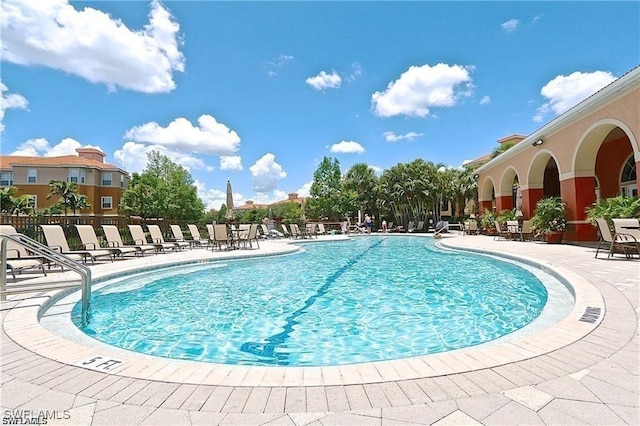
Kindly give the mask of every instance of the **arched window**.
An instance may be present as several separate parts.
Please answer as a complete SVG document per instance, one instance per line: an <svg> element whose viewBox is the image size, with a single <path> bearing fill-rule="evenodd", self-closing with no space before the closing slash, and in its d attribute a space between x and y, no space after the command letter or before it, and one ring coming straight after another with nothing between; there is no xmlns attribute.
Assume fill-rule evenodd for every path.
<svg viewBox="0 0 640 426"><path fill-rule="evenodd" d="M625 196L634 197L638 197L637 186L637 179L636 166L633 155L631 155L624 165L621 176L621 180L620 184L621 188L621 194Z"/></svg>

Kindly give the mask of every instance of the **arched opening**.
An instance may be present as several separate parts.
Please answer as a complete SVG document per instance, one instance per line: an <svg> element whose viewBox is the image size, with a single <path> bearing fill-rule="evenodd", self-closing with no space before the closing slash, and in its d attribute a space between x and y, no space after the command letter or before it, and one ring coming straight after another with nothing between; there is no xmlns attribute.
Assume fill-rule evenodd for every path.
<svg viewBox="0 0 640 426"><path fill-rule="evenodd" d="M559 174L557 163L553 157L550 157L545 166L543 178L543 197L561 196L561 192Z"/></svg>
<svg viewBox="0 0 640 426"><path fill-rule="evenodd" d="M599 147L595 156L595 161L594 172L599 184L598 191L601 198L610 198L621 194L629 196L633 194L637 195L636 165L634 160L633 151L629 138L623 130L619 127L615 127L607 133L601 142Z"/></svg>
<svg viewBox="0 0 640 426"><path fill-rule="evenodd" d="M493 212L496 208L496 202L495 189L493 181L491 178L486 178L482 184L480 188L479 195L479 213L482 214L485 209Z"/></svg>
<svg viewBox="0 0 640 426"><path fill-rule="evenodd" d="M498 211L507 210L512 210L517 207L518 189L520 185L519 182L519 178L516 169L510 166L503 174L501 178L499 194L498 194L496 206Z"/></svg>

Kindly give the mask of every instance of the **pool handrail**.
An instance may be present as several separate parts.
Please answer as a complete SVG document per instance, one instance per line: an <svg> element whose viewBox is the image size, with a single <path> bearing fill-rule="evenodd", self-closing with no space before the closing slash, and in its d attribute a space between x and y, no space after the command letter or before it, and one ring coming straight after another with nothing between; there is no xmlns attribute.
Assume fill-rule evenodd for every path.
<svg viewBox="0 0 640 426"><path fill-rule="evenodd" d="M90 304L92 280L91 279L91 271L87 266L75 261L68 256L54 250L23 234L18 233L14 234L1 234L0 253L0 300L5 300L6 294L6 282L7 246L9 240L24 247L38 256L50 261L52 261L77 273L81 276L82 282L81 286L82 290L82 324L85 325L88 320L88 313ZM60 289L59 285L53 284L49 286L39 286L38 290L49 290Z"/></svg>

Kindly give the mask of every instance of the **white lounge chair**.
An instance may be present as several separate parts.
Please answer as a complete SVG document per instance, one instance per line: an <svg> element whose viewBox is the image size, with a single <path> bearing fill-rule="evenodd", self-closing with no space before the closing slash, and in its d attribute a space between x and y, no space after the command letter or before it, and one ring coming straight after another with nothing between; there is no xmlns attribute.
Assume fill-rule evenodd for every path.
<svg viewBox="0 0 640 426"><path fill-rule="evenodd" d="M149 244L145 244L125 245L122 240L122 238L118 229L115 225L102 225L105 237L109 248L133 248L139 251L140 255L144 257L144 253L148 251L152 251L157 252L156 246Z"/></svg>
<svg viewBox="0 0 640 426"><path fill-rule="evenodd" d="M134 243L140 245L145 245L149 244L144 231L141 225L133 224L129 224L128 227L133 239ZM158 253L167 249L176 250L176 244L154 242L151 243L155 248Z"/></svg>
<svg viewBox="0 0 640 426"><path fill-rule="evenodd" d="M31 256L23 246L9 239L6 246L7 252L7 260L6 264L8 271L9 269L15 282L16 278L16 272L20 273L24 270L35 269L40 269L46 277L46 272L44 268L44 264L41 258L35 256ZM14 235L18 234L15 228L11 225L0 225L0 236L5 235Z"/></svg>
<svg viewBox="0 0 640 426"><path fill-rule="evenodd" d="M96 259L106 257L108 257L112 262L114 257L113 253L105 249L96 249L74 250L70 249L63 229L61 225L40 225L46 240L47 244L50 248L59 252L77 261L79 256L85 264L87 259L89 259L94 263Z"/></svg>
<svg viewBox="0 0 640 426"><path fill-rule="evenodd" d="M207 248L209 247L211 243L211 239L209 238L202 238L198 228L195 224L187 224L187 226L191 235L193 243L201 247L205 246Z"/></svg>
<svg viewBox="0 0 640 426"><path fill-rule="evenodd" d="M75 226L82 242L83 246L86 250L97 250L102 248L92 225L80 225L76 224ZM107 247L106 249L115 257L123 257L128 254L132 254L137 257L141 252L137 249L133 247Z"/></svg>
<svg viewBox="0 0 640 426"><path fill-rule="evenodd" d="M172 244L176 250L181 250L184 248L190 248L191 245L182 238L182 241L165 241L164 237L160 228L159 225L147 225L149 232L154 243L165 244Z"/></svg>

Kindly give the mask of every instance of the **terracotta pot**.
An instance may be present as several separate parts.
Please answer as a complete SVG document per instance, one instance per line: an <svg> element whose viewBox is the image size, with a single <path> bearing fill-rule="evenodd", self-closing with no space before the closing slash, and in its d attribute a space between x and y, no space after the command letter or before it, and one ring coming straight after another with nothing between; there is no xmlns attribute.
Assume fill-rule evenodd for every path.
<svg viewBox="0 0 640 426"><path fill-rule="evenodd" d="M564 231L551 231L547 233L546 234L546 242L549 244L561 244L562 242Z"/></svg>

